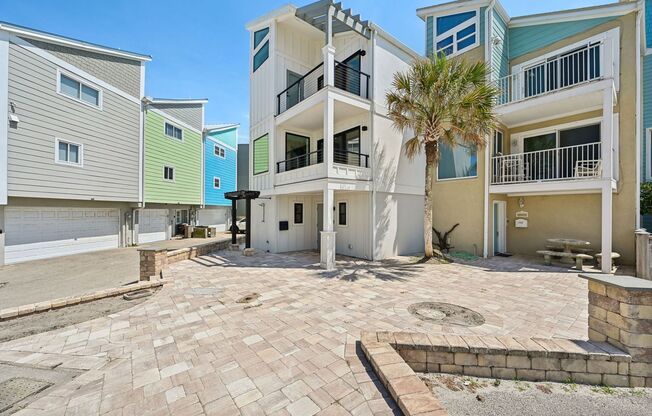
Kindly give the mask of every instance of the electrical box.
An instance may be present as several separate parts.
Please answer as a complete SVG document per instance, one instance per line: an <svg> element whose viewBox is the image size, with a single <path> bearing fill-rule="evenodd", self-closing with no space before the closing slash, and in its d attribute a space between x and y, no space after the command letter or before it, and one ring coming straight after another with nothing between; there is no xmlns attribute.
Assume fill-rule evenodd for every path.
<svg viewBox="0 0 652 416"><path fill-rule="evenodd" d="M528 221L527 219L519 218L517 219L516 219L514 223L516 228L527 228L528 226Z"/></svg>

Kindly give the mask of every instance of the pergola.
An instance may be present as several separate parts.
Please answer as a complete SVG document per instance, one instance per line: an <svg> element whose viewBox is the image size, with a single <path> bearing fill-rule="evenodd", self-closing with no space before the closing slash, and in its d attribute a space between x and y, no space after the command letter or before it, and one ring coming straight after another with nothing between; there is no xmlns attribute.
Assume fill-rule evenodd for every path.
<svg viewBox="0 0 652 416"><path fill-rule="evenodd" d="M231 244L237 244L237 228L236 224L237 218L237 214L236 201L243 199L246 201L245 217L246 221L245 240L245 248L250 248L251 244L251 200L259 197L260 191L242 190L225 193L225 198L231 200L232 205L231 209L232 219L231 233L232 235Z"/></svg>

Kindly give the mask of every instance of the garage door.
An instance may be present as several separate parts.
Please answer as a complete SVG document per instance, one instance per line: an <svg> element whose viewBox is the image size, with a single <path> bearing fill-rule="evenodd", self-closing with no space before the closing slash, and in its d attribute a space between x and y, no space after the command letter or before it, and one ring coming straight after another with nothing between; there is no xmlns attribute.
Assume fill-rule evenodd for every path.
<svg viewBox="0 0 652 416"><path fill-rule="evenodd" d="M139 227L138 244L143 244L167 239L167 217L168 211L165 209L144 209L139 212L140 217L139 222Z"/></svg>
<svg viewBox="0 0 652 416"><path fill-rule="evenodd" d="M5 226L6 230L5 253L5 263L12 263L119 247L119 210L115 209L19 207L6 207L5 212Z"/></svg>

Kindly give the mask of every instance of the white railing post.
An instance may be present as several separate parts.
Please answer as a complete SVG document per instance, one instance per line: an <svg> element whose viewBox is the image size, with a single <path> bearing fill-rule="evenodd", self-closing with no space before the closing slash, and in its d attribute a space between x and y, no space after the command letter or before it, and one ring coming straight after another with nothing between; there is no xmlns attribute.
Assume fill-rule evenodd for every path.
<svg viewBox="0 0 652 416"><path fill-rule="evenodd" d="M650 261L652 260L650 254L651 247L650 246L650 234L644 229L635 230L636 246L636 276L643 279L652 280L651 266Z"/></svg>

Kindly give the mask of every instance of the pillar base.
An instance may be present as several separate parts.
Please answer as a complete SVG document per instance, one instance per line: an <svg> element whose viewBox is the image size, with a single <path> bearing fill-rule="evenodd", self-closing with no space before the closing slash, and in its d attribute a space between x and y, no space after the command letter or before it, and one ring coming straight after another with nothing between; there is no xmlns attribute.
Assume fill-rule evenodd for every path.
<svg viewBox="0 0 652 416"><path fill-rule="evenodd" d="M336 270L336 232L320 231L321 244L320 257L321 261L320 263L322 268L328 271Z"/></svg>
<svg viewBox="0 0 652 416"><path fill-rule="evenodd" d="M256 251L252 248L245 248L243 251L243 255L249 257L254 256L255 252Z"/></svg>
<svg viewBox="0 0 652 416"><path fill-rule="evenodd" d="M240 251L240 245L236 243L236 244L231 243L229 246L229 251Z"/></svg>

